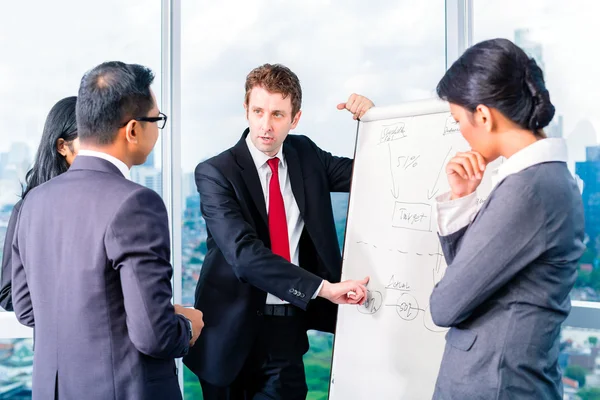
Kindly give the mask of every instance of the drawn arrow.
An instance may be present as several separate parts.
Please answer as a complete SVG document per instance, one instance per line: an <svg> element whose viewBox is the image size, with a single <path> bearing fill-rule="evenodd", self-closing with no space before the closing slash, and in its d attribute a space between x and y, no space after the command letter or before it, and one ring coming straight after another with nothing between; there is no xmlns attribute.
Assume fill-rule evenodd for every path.
<svg viewBox="0 0 600 400"><path fill-rule="evenodd" d="M399 188L396 188L393 169L394 170L392 157L391 144L388 144L389 153L390 161L390 170L392 182L392 188L391 193L392 191L392 196L396 199L398 199L399 195Z"/></svg>
<svg viewBox="0 0 600 400"><path fill-rule="evenodd" d="M437 185L442 171L447 162L446 161L452 150L451 146L448 152L444 158L440 168L437 175L436 179L432 188L430 192L429 188L427 191L427 196L428 200L431 200L438 193L439 189L440 188L436 188Z"/></svg>

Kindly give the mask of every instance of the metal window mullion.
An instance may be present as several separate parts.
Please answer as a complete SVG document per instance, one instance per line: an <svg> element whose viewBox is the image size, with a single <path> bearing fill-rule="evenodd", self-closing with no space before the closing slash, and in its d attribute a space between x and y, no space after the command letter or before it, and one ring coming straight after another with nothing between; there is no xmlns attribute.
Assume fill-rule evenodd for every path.
<svg viewBox="0 0 600 400"><path fill-rule="evenodd" d="M181 128L181 87L180 83L181 59L181 4L179 0L162 0L161 27L161 108L169 117L169 122L163 131L162 146L162 189L163 199L168 210L171 238L171 261L174 269L173 278L173 303L181 303L182 297L182 266L181 195ZM178 375L180 386L183 392L183 363L177 359Z"/></svg>

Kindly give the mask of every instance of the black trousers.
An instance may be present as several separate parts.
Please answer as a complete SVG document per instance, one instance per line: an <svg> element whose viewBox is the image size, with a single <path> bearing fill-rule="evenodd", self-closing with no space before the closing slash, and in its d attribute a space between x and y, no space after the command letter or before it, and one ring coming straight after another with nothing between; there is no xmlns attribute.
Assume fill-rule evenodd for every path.
<svg viewBox="0 0 600 400"><path fill-rule="evenodd" d="M240 373L229 387L220 387L212 385L200 379L204 400L305 400L308 392L304 369L303 356L308 350L308 341L304 319L304 315L292 316L264 316L264 322L256 341Z"/></svg>

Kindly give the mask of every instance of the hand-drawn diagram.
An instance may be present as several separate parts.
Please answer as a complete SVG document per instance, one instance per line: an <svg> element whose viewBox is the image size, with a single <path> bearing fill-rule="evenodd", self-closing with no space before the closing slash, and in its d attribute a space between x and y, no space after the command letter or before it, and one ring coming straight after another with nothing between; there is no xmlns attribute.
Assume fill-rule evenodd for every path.
<svg viewBox="0 0 600 400"><path fill-rule="evenodd" d="M414 168L418 166L418 161L420 157L419 155L405 155L401 156L397 156L397 167L405 169Z"/></svg>
<svg viewBox="0 0 600 400"><path fill-rule="evenodd" d="M394 124L383 125L380 137L379 143L387 143L398 140L404 138L408 136L406 132L405 124L404 122L392 123Z"/></svg>
<svg viewBox="0 0 600 400"><path fill-rule="evenodd" d="M444 129L443 136L455 134L454 133L460 132L460 126L458 122L456 121L452 115L449 115L446 120L446 123Z"/></svg>
<svg viewBox="0 0 600 400"><path fill-rule="evenodd" d="M358 311L364 314L375 314L381 307L383 300L383 296L381 292L368 290L367 293L367 299L362 306L358 305Z"/></svg>
<svg viewBox="0 0 600 400"><path fill-rule="evenodd" d="M439 169L435 180L433 186L431 190L427 189L427 196L428 200L430 200L434 197L435 197L439 190L437 187L440 177L441 173L444 169L449 160L449 157L452 151L452 147L450 147L443 160Z"/></svg>
<svg viewBox="0 0 600 400"><path fill-rule="evenodd" d="M393 304L388 306L395 306L395 309L400 318L406 321L411 321L415 319L418 315L420 311L425 311L422 309L420 309L416 298L409 293L402 293L398 299L395 305Z"/></svg>
<svg viewBox="0 0 600 400"><path fill-rule="evenodd" d="M427 237L435 234L432 230L434 215L432 200L444 186L444 170L454 151L453 146L448 143L447 151L432 158L433 166L428 158L432 155L411 146L411 136L407 128L408 122L398 122L382 126L378 139L378 145L385 145L380 150L387 152L390 170L392 203L391 218L391 227L399 229L398 234L405 235L401 230L407 230L426 233ZM445 332L444 328L437 327L433 322L429 310L429 293L443 277L445 263L440 244L436 237L437 244L428 250L403 246L404 241L398 243L399 246L362 240L358 240L354 242L371 255L366 257L381 257L381 251L399 258L400 265L417 265L421 268L427 268L424 276L408 274L401 268L381 287L375 290L376 286L368 290L366 303L356 308L360 313L373 315L387 309L395 311L401 321L420 321L429 332ZM423 200L419 202L402 201L400 194L405 192L405 186L413 187L416 174L422 174L428 170L432 179L428 184L419 184L419 194L423 193ZM459 124L450 116L446 116L443 136L452 135L460 131Z"/></svg>
<svg viewBox="0 0 600 400"><path fill-rule="evenodd" d="M395 201L392 221L392 226L396 228L401 228L427 232L431 231L431 205L426 203L406 203Z"/></svg>

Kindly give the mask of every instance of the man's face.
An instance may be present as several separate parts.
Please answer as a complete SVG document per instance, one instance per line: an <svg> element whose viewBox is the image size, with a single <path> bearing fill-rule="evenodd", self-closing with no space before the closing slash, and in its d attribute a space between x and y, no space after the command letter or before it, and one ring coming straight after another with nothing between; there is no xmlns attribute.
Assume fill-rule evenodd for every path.
<svg viewBox="0 0 600 400"><path fill-rule="evenodd" d="M292 115L292 107L290 95L284 99L282 93L271 93L260 86L256 86L251 90L247 104L243 104L245 109L250 131L249 135L254 146L262 152L271 157L277 154L288 134L290 130L296 127L300 118L301 112L299 110L295 116Z"/></svg>

